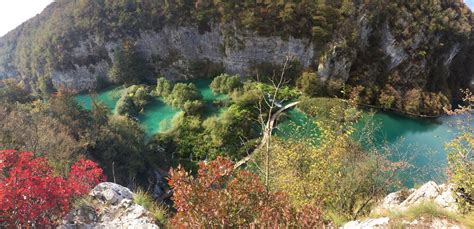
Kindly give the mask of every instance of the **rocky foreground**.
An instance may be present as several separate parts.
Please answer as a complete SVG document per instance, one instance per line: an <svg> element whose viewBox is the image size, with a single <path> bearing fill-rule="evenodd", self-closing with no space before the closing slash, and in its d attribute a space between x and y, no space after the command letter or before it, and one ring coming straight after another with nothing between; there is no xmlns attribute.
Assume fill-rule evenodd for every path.
<svg viewBox="0 0 474 229"><path fill-rule="evenodd" d="M403 190L392 193L386 196L380 204L372 211L372 215L384 215L384 213L393 212L400 214L416 206L427 202L436 204L440 210L452 213L456 213L457 210L453 187L445 184L439 185L432 181L430 181L417 189ZM389 213L389 216L352 221L345 224L342 228L345 229L380 228L391 228L395 227L400 228L454 228L466 228L443 218L431 217L420 217L410 221L397 218L391 218Z"/></svg>
<svg viewBox="0 0 474 229"><path fill-rule="evenodd" d="M65 218L63 224L58 228L65 229L82 228L86 229L91 228L98 228L105 229L120 228L125 229L129 228L152 229L157 229L159 228L155 223L153 218L150 213L143 207L135 203L134 200L133 193L127 188L114 183L105 182L98 185L89 193L91 200L90 204L72 210Z"/></svg>
<svg viewBox="0 0 474 229"><path fill-rule="evenodd" d="M160 227L155 222L149 211L134 202L133 193L127 188L114 183L105 182L98 185L90 192L90 204L76 208L67 215L63 223L59 228L63 229L76 228L133 228L156 229ZM439 185L431 181L417 189L403 190L392 193L386 196L376 208L372 211L372 215L382 215L388 212L402 212L407 211L414 206L428 202L435 204L444 211L455 213L457 211L453 188L451 185ZM443 218L429 217L425 218L421 217L410 221L391 218L389 214L388 216L348 222L342 227L343 229L382 228L391 228L395 227L410 228L467 228Z"/></svg>

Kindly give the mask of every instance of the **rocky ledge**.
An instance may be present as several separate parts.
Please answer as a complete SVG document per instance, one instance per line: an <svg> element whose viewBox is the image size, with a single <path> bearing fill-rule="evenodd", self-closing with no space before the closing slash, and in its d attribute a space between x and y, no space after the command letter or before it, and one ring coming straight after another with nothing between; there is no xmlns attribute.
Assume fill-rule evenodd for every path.
<svg viewBox="0 0 474 229"><path fill-rule="evenodd" d="M58 228L64 229L83 228L87 229L98 228L105 229L120 228L125 229L129 228L148 229L157 229L159 228L155 223L153 218L150 213L143 207L135 203L133 199L133 193L127 188L114 183L104 182L96 186L89 194L90 202L71 211L65 218L62 225Z"/></svg>
<svg viewBox="0 0 474 229"><path fill-rule="evenodd" d="M409 208L425 202L435 203L439 208L446 211L455 213L457 210L455 197L455 192L452 185L443 184L439 185L432 181L430 181L417 189L403 190L391 193L384 198L378 206L372 211L373 215L383 215L384 212L403 212L408 210ZM391 228L395 225L405 228L463 228L463 227L447 220L448 219L434 218L425 218L421 217L417 219L410 221L405 220L393 219L389 217L381 217L379 218L372 218L361 220L352 221L345 224L342 228L347 229L384 228Z"/></svg>

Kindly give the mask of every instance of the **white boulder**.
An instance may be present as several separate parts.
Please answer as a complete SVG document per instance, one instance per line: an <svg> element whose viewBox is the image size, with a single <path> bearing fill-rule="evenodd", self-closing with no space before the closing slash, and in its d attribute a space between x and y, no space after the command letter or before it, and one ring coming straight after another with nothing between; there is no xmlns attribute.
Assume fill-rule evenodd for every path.
<svg viewBox="0 0 474 229"><path fill-rule="evenodd" d="M434 181L430 181L421 186L420 188L400 191L395 192L388 194L374 210L375 213L384 211L389 210L404 210L412 206L423 202L432 201L449 211L456 212L456 204L454 188L452 185L444 185L446 184L438 185Z"/></svg>
<svg viewBox="0 0 474 229"><path fill-rule="evenodd" d="M455 193L453 185L437 185L435 182L431 181L426 183L417 189L403 190L395 192L389 194L381 201L379 205L375 207L372 213L380 213L393 212L397 211L402 212L413 206L425 202L431 201L438 205L442 208L449 211L454 212L457 210L456 205ZM421 217L410 222L406 221L398 222L388 217L381 218L371 218L360 221L350 221L340 228L349 229L387 228L391 228L395 225L403 225L403 228L442 228L457 229L461 227L448 221L445 219L434 218L426 219Z"/></svg>
<svg viewBox="0 0 474 229"><path fill-rule="evenodd" d="M424 201L433 200L437 197L442 193L439 187L435 182L431 181L429 181L416 190L403 201L400 205L402 207L406 207L410 206L414 204L420 203Z"/></svg>
<svg viewBox="0 0 474 229"><path fill-rule="evenodd" d="M104 182L96 186L89 194L92 200L91 206L83 207L75 209L68 214L59 228L65 229L80 228L93 229L97 228L104 229L120 228L125 229L129 228L132 229L159 229L150 213L143 207L133 202L133 193L127 188L117 184L108 182Z"/></svg>

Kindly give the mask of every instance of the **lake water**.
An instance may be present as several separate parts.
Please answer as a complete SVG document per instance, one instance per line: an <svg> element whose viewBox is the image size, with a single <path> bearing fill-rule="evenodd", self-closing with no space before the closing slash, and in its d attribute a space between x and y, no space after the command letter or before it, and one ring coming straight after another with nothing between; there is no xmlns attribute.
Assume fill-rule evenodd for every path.
<svg viewBox="0 0 474 229"><path fill-rule="evenodd" d="M444 144L454 138L455 132L450 125L457 117L444 117L434 120L409 118L385 112L376 112L372 119L377 125L374 138L375 145L382 146L388 146L403 155L413 167L403 171L402 178L405 186L410 187L431 180L443 182L445 178L447 161ZM180 110L170 107L158 98L154 98L152 102L146 106L144 113L138 117L148 136L168 130L171 126L171 120ZM316 126L307 116L297 110L293 109L288 111L277 126L275 134L281 137L301 138L310 136L316 141L318 134ZM203 97L205 104L205 116L218 115L223 109L216 106L212 101L227 99L226 95L214 95L209 86L210 80L191 81L197 86ZM96 99L102 102L113 111L118 100L124 91L124 87L118 87L105 90L96 95ZM86 109L91 109L91 95L79 95L75 99ZM359 128L364 125L359 124Z"/></svg>
<svg viewBox="0 0 474 229"><path fill-rule="evenodd" d="M412 166L400 173L403 184L407 187L412 187L430 180L438 182L444 182L446 178L447 157L444 145L455 137L456 129L452 127L456 120L463 117L456 117L448 116L435 119L422 119L410 118L391 113L381 112L377 112L369 119L374 122L376 126L374 133L374 145L378 147L387 146L394 152L391 159L398 160L400 157L409 162ZM309 135L313 135L315 140L319 134L314 123L303 113L294 109L287 112L287 118L282 121L277 127L276 134L282 137L301 138L305 138ZM356 126L359 130L363 127L365 122L369 120L368 115ZM474 126L474 122L470 124Z"/></svg>
<svg viewBox="0 0 474 229"><path fill-rule="evenodd" d="M172 119L180 110L172 107L163 102L161 98L153 98L151 102L145 107L145 112L141 114L138 118L148 137L149 137L157 133L161 133L170 129ZM75 97L76 101L86 109L90 110L92 106L92 97L103 103L112 111L114 111L118 100L125 91L125 87L118 87L106 89L96 95L82 94ZM229 98L225 95L215 95L209 87L211 80L196 80L191 82L196 85L202 96L205 103L205 116L217 115L223 110L212 103L217 100L224 100Z"/></svg>
<svg viewBox="0 0 474 229"><path fill-rule="evenodd" d="M115 108L117 102L120 98L123 93L125 88L123 87L116 87L114 88L110 88L106 89L99 93L95 95L84 94L78 95L75 97L76 101L86 109L90 110L92 106L92 97L101 102L113 111Z"/></svg>

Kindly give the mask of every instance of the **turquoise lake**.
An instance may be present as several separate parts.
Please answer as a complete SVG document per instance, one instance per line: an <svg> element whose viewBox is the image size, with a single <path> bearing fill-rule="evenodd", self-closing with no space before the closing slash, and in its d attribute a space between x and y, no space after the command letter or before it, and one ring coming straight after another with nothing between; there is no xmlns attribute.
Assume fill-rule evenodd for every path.
<svg viewBox="0 0 474 229"><path fill-rule="evenodd" d="M458 117L443 117L436 119L415 119L384 112L376 112L372 119L376 124L377 128L375 132L374 143L379 146L388 146L401 154L413 166L403 171L401 176L405 186L410 187L432 180L442 183L445 179L447 161L444 144L455 137L455 129L451 126ZM145 112L138 117L148 136L168 130L171 126L171 120L180 111L169 106L156 97L151 103L146 106ZM293 138L306 137L310 134L317 136L316 125L302 113L297 110L293 109L287 112L275 130L275 134L282 137L289 137ZM214 95L209 86L211 80L192 81L200 91L206 104L205 109L206 116L217 115L222 112L222 108L216 107L212 101L228 99L226 95ZM105 90L95 95L96 99L102 102L113 111L116 103L124 91L124 87L119 87ZM86 109L91 109L91 95L79 95L75 99Z"/></svg>
<svg viewBox="0 0 474 229"><path fill-rule="evenodd" d="M138 117L141 124L149 137L155 134L164 132L169 129L170 130L172 118L180 111L168 105L158 98L154 98L145 108L145 112ZM106 89L96 95L82 94L75 97L76 101L86 109L90 110L92 106L92 99L94 98L106 105L113 113L117 102L125 91L124 87L118 87ZM228 98L226 95L215 95L212 91L209 86L212 80L196 80L190 82L196 85L202 96L205 103L205 115L208 116L217 115L223 110L212 103L217 100L224 100Z"/></svg>
<svg viewBox="0 0 474 229"><path fill-rule="evenodd" d="M410 163L410 167L400 173L403 184L407 187L413 187L418 184L431 180L438 182L444 182L446 178L447 154L444 147L446 143L454 138L457 130L453 126L457 119L463 118L459 117L446 116L435 119L423 119L411 118L391 113L381 112L376 112L370 120L374 122L375 126L374 137L373 141L375 146L381 147L386 145L394 152L390 159L395 160L402 158ZM304 138L311 134L317 137L318 133L315 124L304 114L296 110L290 110L287 114L287 118L282 121L277 127L276 134L283 137L300 138ZM369 118L365 117L357 126L359 130ZM474 123L470 123L473 127Z"/></svg>

